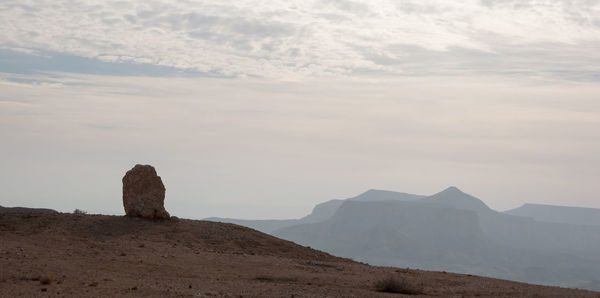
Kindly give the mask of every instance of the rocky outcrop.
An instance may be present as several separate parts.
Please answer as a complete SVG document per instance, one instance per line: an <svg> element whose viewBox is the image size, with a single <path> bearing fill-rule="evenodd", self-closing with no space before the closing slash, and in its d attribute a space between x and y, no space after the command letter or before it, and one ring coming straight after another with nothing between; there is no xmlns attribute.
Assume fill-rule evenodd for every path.
<svg viewBox="0 0 600 298"><path fill-rule="evenodd" d="M154 167L147 165L140 165L138 164L126 173L122 180L123 184L123 203L126 215L133 217L140 217L150 219L167 219L171 217L164 207L165 188L160 177L158 176Z"/></svg>

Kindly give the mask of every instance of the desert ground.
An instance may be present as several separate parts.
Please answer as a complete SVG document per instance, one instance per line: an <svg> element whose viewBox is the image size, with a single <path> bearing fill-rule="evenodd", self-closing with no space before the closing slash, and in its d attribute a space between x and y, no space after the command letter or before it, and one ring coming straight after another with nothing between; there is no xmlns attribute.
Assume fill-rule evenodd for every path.
<svg viewBox="0 0 600 298"><path fill-rule="evenodd" d="M599 292L534 285L469 275L386 267L377 267L337 257L270 236L251 229L231 224L173 218L169 220L149 220L119 216L60 213L48 209L0 208L0 297L289 297L399 297L406 294L381 292L381 281L392 278L400 291L411 290L415 295L446 297L600 297Z"/></svg>

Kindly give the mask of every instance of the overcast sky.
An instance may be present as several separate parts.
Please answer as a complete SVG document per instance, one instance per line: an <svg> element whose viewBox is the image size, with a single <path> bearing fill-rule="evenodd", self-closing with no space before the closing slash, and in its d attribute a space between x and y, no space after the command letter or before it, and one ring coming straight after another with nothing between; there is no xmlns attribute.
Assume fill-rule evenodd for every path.
<svg viewBox="0 0 600 298"><path fill-rule="evenodd" d="M40 207L69 211L77 208L99 213L122 214L121 177L136 163L153 164L167 186L166 208L174 215L195 218L212 216L254 218L281 218L305 216L315 203L354 196L369 189L386 189L428 195L453 185L479 198L498 211L513 208L527 202L600 208L600 12L600 0L466 0L362 1L340 0L302 1L111 1L0 1L0 205Z"/></svg>

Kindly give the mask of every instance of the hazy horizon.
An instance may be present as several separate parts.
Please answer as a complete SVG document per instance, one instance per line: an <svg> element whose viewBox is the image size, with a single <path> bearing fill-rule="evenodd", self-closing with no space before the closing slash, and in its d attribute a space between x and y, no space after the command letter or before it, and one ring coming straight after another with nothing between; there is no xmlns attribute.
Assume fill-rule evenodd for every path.
<svg viewBox="0 0 600 298"><path fill-rule="evenodd" d="M328 200L351 198L371 188L429 195L454 185L500 211L516 208L526 203L600 208L600 100L600 1L543 0L395 1L332 0L328 1L237 1L233 3L149 1L139 2L105 1L10 1L0 3L0 183L0 205L50 208L67 212L80 208L92 213L122 214L121 177L136 164L153 164L166 185L166 209L173 215L184 217L297 218L308 214L314 205Z"/></svg>

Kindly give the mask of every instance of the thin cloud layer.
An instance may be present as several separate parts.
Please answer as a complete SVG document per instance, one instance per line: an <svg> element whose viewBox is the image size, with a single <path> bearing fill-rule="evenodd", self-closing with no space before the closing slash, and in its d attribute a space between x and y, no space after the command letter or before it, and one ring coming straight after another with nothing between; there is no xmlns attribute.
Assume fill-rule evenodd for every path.
<svg viewBox="0 0 600 298"><path fill-rule="evenodd" d="M198 218L211 216L268 218L276 214L282 217L299 217L307 213L313 205L330 199L349 197L370 188L387 189L430 194L447 185L457 185L482 198L495 209L511 209L526 202L598 207L600 148L600 86L596 83L540 83L492 78L454 77L380 78L374 82L360 78L315 79L298 82L242 78L161 78L71 74L64 76L12 75L0 80L0 154L4 158L0 173L1 205L47 207L68 211L84 206L91 212L118 213L123 211L112 199L121 197L121 175L135 163L148 163L156 166L167 185L169 210L179 215Z"/></svg>
<svg viewBox="0 0 600 298"><path fill-rule="evenodd" d="M600 58L600 0L573 0L509 1L487 0L447 1L438 0L402 1L362 1L340 0L316 1L236 1L232 2L196 1L49 1L3 1L0 5L0 47L23 52L48 51L96 59L106 62L147 64L224 76L252 76L291 79L317 75L360 75L373 73L399 75L418 75L463 73L494 73L506 75L523 74L530 76L552 75L579 80L597 80L600 69L597 62Z"/></svg>

